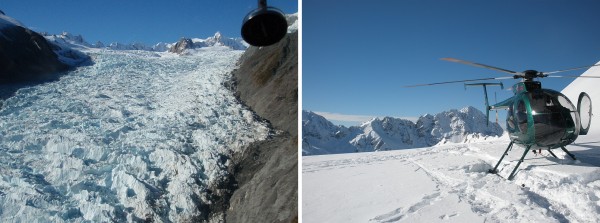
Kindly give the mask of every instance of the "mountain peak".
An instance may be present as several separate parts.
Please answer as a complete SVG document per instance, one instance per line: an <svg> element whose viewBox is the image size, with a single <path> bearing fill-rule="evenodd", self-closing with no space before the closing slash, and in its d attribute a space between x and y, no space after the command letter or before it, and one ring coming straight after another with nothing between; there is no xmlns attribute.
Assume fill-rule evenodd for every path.
<svg viewBox="0 0 600 223"><path fill-rule="evenodd" d="M222 35L220 31L217 31L213 37L215 39L220 40Z"/></svg>

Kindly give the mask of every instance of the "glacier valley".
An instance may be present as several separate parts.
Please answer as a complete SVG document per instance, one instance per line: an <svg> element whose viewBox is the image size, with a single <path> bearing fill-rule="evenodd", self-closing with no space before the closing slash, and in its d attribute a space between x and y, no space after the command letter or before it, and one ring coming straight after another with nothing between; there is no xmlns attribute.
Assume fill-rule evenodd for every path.
<svg viewBox="0 0 600 223"><path fill-rule="evenodd" d="M161 52L137 51L116 51L104 49L87 49L94 64L65 73L56 81L19 89L14 95L4 101L0 110L0 222L107 222L140 221L151 219L157 222L183 222L207 218L205 209L211 202L211 185L218 185L228 176L227 169L230 155L254 141L266 138L270 131L266 123L259 121L252 112L239 103L234 95L223 83L228 81L238 59L244 52L221 46L197 49L187 57Z"/></svg>

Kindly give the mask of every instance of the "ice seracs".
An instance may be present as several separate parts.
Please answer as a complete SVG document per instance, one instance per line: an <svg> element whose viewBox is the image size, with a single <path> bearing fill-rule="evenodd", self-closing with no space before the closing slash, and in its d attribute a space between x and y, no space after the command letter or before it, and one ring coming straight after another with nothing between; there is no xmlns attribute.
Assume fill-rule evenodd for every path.
<svg viewBox="0 0 600 223"><path fill-rule="evenodd" d="M222 85L229 77L243 51L217 46L204 48L184 57L146 51L89 50L95 63L69 72L56 81L20 89L3 103L0 114L0 222L132 222L150 220L157 222L194 222L207 221L210 206L219 198L220 185L228 176L229 155L244 149L249 143L266 138L269 130L265 123L256 120L252 112L240 104L231 91Z"/></svg>

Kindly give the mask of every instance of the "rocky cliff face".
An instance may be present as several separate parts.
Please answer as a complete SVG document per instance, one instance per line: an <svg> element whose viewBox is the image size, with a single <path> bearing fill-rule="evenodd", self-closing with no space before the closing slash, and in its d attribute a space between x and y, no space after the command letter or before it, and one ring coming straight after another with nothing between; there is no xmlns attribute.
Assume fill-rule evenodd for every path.
<svg viewBox="0 0 600 223"><path fill-rule="evenodd" d="M56 77L56 72L62 71L70 67L60 62L52 47L44 37L29 29L14 23L11 18L2 15L0 18L0 83L9 83L29 81L41 81L50 80Z"/></svg>
<svg viewBox="0 0 600 223"><path fill-rule="evenodd" d="M298 68L298 37L296 32L288 35L277 44L262 48L251 47L247 50L240 60L239 70L234 71L234 83L238 95L241 100L261 117L269 121L275 131L274 135L269 139L253 144L241 154L235 154L234 159L236 163L235 178L239 187L232 195L229 201L229 207L225 214L226 222L288 222L297 221L298 183L297 169L298 165L297 142Z"/></svg>
<svg viewBox="0 0 600 223"><path fill-rule="evenodd" d="M187 38L182 38L169 49L169 52L175 53L179 53L180 54L184 52L185 50L194 48L194 44L191 39Z"/></svg>

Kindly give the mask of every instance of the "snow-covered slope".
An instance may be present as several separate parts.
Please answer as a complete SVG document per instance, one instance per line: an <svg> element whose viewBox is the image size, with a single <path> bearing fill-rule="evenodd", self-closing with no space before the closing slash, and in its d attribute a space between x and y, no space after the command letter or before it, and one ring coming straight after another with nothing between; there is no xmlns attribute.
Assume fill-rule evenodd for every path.
<svg viewBox="0 0 600 223"><path fill-rule="evenodd" d="M434 115L425 115L419 118L417 122L390 117L386 117L381 119L377 118L365 123L358 127L350 127L336 126L322 117L312 112L303 111L303 155L311 155L356 152L390 150L424 147L438 144L471 142L488 138L501 136L503 132L502 128L496 123L489 123L483 113L472 107L467 107L460 110L453 109Z"/></svg>
<svg viewBox="0 0 600 223"><path fill-rule="evenodd" d="M239 104L233 93L221 84L228 78L242 52L223 47L207 47L190 56L180 57L171 54L140 51L89 50L94 62L92 66L82 67L68 73L57 81L20 89L0 108L0 222L135 222L147 220L157 222L198 222L207 218L208 210L220 194L214 187L226 181L229 155L254 141L265 138L269 131L265 123L258 122L250 111Z"/></svg>
<svg viewBox="0 0 600 223"><path fill-rule="evenodd" d="M427 148L367 153L340 154L321 156L305 156L302 163L303 181L303 222L310 222L575 222L600 222L600 159L589 156L588 148L569 146L576 156L581 157L582 161L572 161L561 151L554 151L560 159L553 158L547 152L537 156L530 154L520 168L515 180L509 181L497 175L486 173L493 167L509 142L501 140L462 144L450 144ZM500 167L500 175L507 177L522 153L522 148L516 146ZM599 148L600 144L596 143L593 148Z"/></svg>
<svg viewBox="0 0 600 223"><path fill-rule="evenodd" d="M519 168L515 178L512 182L505 179L513 169L524 151L520 146L515 146L498 166L499 176L487 173L496 163L505 150L509 142L506 138L472 143L439 145L427 148L369 153L342 154L321 156L303 156L303 218L303 222L600 222L600 123L594 115L589 135L579 137L574 144L566 146L578 160L572 160L561 150L553 150L558 159L543 150L541 154L529 153ZM562 91L575 103L580 92L585 91L591 96L593 104L600 105L600 91L597 87L598 81L594 79L577 79ZM600 76L600 68L591 68L583 74L589 76Z"/></svg>
<svg viewBox="0 0 600 223"><path fill-rule="evenodd" d="M50 35L44 34L44 38L54 45L54 51L58 56L60 61L71 66L87 65L91 62L91 58L87 55L81 51L94 46L86 42L81 35L73 35L64 31L61 35Z"/></svg>

